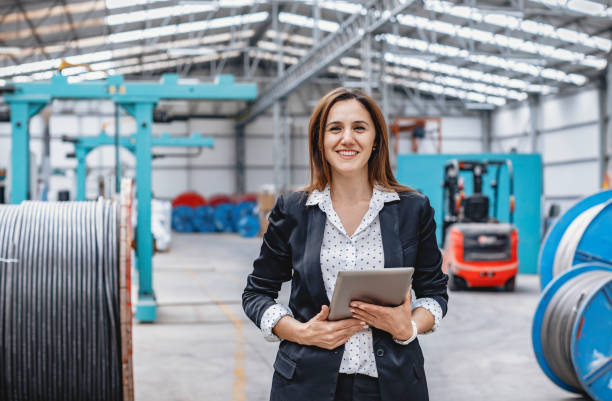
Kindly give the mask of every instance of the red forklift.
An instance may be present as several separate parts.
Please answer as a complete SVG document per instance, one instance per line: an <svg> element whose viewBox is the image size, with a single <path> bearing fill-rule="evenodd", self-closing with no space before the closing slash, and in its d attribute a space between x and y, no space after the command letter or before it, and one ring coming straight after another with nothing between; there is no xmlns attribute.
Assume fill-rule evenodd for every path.
<svg viewBox="0 0 612 401"><path fill-rule="evenodd" d="M445 163L445 174L443 186L443 229L442 240L444 247L444 260L443 269L449 276L449 289L456 290L478 287L497 287L509 291L514 291L519 264L518 255L518 229L513 223L514 206L513 169L511 160L463 161L455 159ZM499 222L499 182L503 166L507 167L509 183L509 222ZM483 176L490 172L495 174L495 179L489 182L493 192L491 208L489 198L482 193ZM464 191L463 178L459 176L461 172L471 172L473 177L473 193L467 197ZM491 209L492 216L488 215Z"/></svg>

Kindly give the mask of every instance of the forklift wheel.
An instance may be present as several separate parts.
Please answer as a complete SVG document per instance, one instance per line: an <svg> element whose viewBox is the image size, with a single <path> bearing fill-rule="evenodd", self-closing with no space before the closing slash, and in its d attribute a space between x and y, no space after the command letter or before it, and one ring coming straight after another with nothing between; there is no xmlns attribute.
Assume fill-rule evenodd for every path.
<svg viewBox="0 0 612 401"><path fill-rule="evenodd" d="M453 275L450 271L449 273L449 277L448 286L449 290L454 291L459 291L464 290L467 288L467 284L463 278L459 276Z"/></svg>
<svg viewBox="0 0 612 401"><path fill-rule="evenodd" d="M516 277L512 277L505 283L504 287L503 287L506 292L513 292L515 289Z"/></svg>

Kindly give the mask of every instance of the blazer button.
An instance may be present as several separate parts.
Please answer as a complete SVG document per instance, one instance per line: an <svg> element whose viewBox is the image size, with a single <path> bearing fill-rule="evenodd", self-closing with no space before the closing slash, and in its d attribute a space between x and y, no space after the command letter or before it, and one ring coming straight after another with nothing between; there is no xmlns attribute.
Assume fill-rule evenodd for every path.
<svg viewBox="0 0 612 401"><path fill-rule="evenodd" d="M381 357L384 356L384 350L381 348L379 348L376 352L377 356Z"/></svg>

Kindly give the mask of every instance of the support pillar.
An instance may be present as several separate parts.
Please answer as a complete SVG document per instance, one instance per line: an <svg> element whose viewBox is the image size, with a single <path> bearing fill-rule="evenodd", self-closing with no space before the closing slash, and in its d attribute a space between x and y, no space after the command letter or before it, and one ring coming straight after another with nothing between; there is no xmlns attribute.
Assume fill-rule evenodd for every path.
<svg viewBox="0 0 612 401"><path fill-rule="evenodd" d="M25 200L29 199L31 194L30 179L29 120L35 115L43 109L47 102L32 102L25 100L18 100L9 102L11 113L11 144L12 148L11 157L11 180L10 203L14 204L18 204Z"/></svg>
<svg viewBox="0 0 612 401"><path fill-rule="evenodd" d="M530 143L530 153L537 153L537 138L538 116L538 111L540 100L538 95L530 95L528 99L529 110L530 116L530 129L529 133Z"/></svg>
<svg viewBox="0 0 612 401"><path fill-rule="evenodd" d="M86 201L86 183L87 171L86 160L87 152L83 149L77 146L75 153L77 162L76 173L76 201Z"/></svg>
<svg viewBox="0 0 612 401"><path fill-rule="evenodd" d="M599 152L598 156L599 178L599 185L603 186L604 180L609 169L610 149L610 145L612 141L612 68L609 61L604 77L601 79L598 91L599 103Z"/></svg>
<svg viewBox="0 0 612 401"><path fill-rule="evenodd" d="M492 150L492 114L491 110L484 110L481 112L482 146L482 151L490 153Z"/></svg>
<svg viewBox="0 0 612 401"><path fill-rule="evenodd" d="M137 171L136 178L138 210L136 240L136 264L138 272L138 300L136 306L135 319L141 322L154 322L156 318L156 299L153 288L153 272L152 268L153 248L153 238L151 230L152 171L152 117L155 103L142 101L143 102L126 103L122 104L126 111L134 117L137 125L136 140L136 157Z"/></svg>
<svg viewBox="0 0 612 401"><path fill-rule="evenodd" d="M235 152L236 164L235 187L235 193L241 194L246 192L246 182L245 177L246 173L245 164L246 152L245 141L245 127L241 125L236 124L235 129Z"/></svg>

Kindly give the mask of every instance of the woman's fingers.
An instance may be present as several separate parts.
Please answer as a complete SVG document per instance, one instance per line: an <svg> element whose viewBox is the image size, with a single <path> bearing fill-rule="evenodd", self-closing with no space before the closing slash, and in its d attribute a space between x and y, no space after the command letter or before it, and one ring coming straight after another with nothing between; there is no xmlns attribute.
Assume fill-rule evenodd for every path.
<svg viewBox="0 0 612 401"><path fill-rule="evenodd" d="M325 321L327 318L329 314L329 308L327 305L323 305L320 312L311 319L311 320L318 321Z"/></svg>
<svg viewBox="0 0 612 401"><path fill-rule="evenodd" d="M350 310L355 318L368 322L373 322L378 318L383 315L380 310L375 308L357 307L351 307Z"/></svg>

